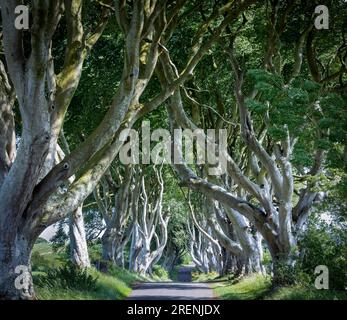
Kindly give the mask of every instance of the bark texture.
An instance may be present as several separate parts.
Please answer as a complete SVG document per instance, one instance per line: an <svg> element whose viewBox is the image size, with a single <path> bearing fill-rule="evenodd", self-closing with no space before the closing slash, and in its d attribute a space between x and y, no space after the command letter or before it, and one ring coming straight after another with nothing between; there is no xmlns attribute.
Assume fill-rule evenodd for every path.
<svg viewBox="0 0 347 320"><path fill-rule="evenodd" d="M69 220L69 232L70 242L71 258L73 263L80 268L86 268L90 267L90 262L86 237L82 205L76 210L70 214Z"/></svg>

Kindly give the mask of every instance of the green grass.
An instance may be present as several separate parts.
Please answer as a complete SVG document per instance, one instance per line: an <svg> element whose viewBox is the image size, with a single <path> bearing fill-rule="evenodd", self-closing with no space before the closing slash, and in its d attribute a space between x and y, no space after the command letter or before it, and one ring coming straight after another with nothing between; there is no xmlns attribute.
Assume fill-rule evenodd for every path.
<svg viewBox="0 0 347 320"><path fill-rule="evenodd" d="M33 276L36 294L39 300L120 300L126 298L131 292L131 287L134 283L144 281L170 281L169 277L159 268L157 274L150 277L142 277L125 269L117 267L110 267L107 273L101 272L91 267L88 271L94 278L97 278L97 288L93 291L85 291L56 287L53 289L46 286L41 287L37 285L39 276L44 276L49 269L55 269L61 267L67 262L69 258L66 252L57 253L53 251L50 244L46 242L35 243L32 258Z"/></svg>
<svg viewBox="0 0 347 320"><path fill-rule="evenodd" d="M63 264L66 259L66 253L62 252L63 253L59 253L53 252L51 245L47 242L41 242L35 244L32 252L32 262L33 270L36 271L43 271L47 268L55 268L59 267Z"/></svg>
<svg viewBox="0 0 347 320"><path fill-rule="evenodd" d="M252 276L244 278L238 282L233 284L229 281L219 282L216 283L212 286L216 295L222 299L227 300L254 300L263 298L270 290L271 284L270 278L259 275L252 275Z"/></svg>
<svg viewBox="0 0 347 320"><path fill-rule="evenodd" d="M38 252L43 255L52 254L53 251L52 250L51 245L47 242L39 242L34 245L33 252L37 251Z"/></svg>
<svg viewBox="0 0 347 320"><path fill-rule="evenodd" d="M40 242L35 244L32 257L33 271L33 276L36 294L38 299L43 300L116 300L123 299L131 293L131 285L137 282L145 280L144 278L126 270L115 267L110 268L107 273L103 273L91 267L88 272L94 277L97 278L97 286L96 290L91 292L55 287L54 289L35 285L35 279L41 275L44 275L48 269L57 268L61 267L69 259L65 252L57 253L53 251L51 245L46 242Z"/></svg>
<svg viewBox="0 0 347 320"><path fill-rule="evenodd" d="M218 273L216 272L205 273L201 273L197 271L193 271L192 274L192 281L195 282L205 282L212 281L218 278Z"/></svg>
<svg viewBox="0 0 347 320"><path fill-rule="evenodd" d="M284 287L273 290L271 287L271 278L260 275L253 275L244 278L235 283L229 281L217 282L212 285L214 291L217 296L224 300L300 300L331 300L335 299L342 300L347 300L347 292L343 291L329 290L318 290L314 288L300 287L301 286Z"/></svg>
<svg viewBox="0 0 347 320"><path fill-rule="evenodd" d="M347 292L343 291L331 290L318 290L314 288L305 288L296 286L294 287L286 287L278 289L273 292L264 298L270 300L347 300Z"/></svg>
<svg viewBox="0 0 347 320"><path fill-rule="evenodd" d="M296 286L279 288L274 291L271 287L271 278L258 275L254 275L240 279L234 279L230 274L220 278L216 272L206 274L195 271L192 275L193 281L202 282L211 282L216 296L226 300L254 300L258 299L273 300L347 300L347 291L321 290L311 288ZM110 267L107 273L103 273L91 267L88 272L95 278L97 278L97 284L95 290L91 291L86 291L70 289L58 287L50 288L35 285L36 294L38 299L43 300L120 300L126 298L131 292L131 287L134 283L144 281L170 281L166 272L159 267L155 267L155 274L151 277L142 277L125 269L114 267ZM52 268L58 268L68 261L69 258L66 252L57 253L53 251L50 244L46 242L35 243L32 256L34 284L40 275L45 275L47 271ZM170 274L171 280L176 278L178 266Z"/></svg>
<svg viewBox="0 0 347 320"><path fill-rule="evenodd" d="M159 265L155 265L152 269L152 274L150 278L148 281L164 282L171 281L169 273L161 266Z"/></svg>
<svg viewBox="0 0 347 320"><path fill-rule="evenodd" d="M123 269L117 268L113 268L107 273L103 273L93 268L90 268L89 272L92 276L97 278L97 289L94 291L81 291L57 287L53 290L50 288L36 286L35 288L38 300L120 300L126 298L131 292L131 285L134 283L142 280L142 278L135 274ZM35 278L38 274L37 272L33 274L35 284Z"/></svg>

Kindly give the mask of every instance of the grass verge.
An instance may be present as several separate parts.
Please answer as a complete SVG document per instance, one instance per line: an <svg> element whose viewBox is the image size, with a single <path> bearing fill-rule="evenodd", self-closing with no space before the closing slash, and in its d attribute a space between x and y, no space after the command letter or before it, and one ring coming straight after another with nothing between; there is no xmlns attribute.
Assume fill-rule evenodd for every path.
<svg viewBox="0 0 347 320"><path fill-rule="evenodd" d="M36 295L39 300L118 300L126 298L131 292L131 287L134 283L145 280L143 277L124 269L116 267L109 268L108 272L104 273L92 268L88 269L88 274L97 279L95 289L93 290L81 290L62 285L51 286L40 282L38 278L46 276L49 270L55 269L56 270L64 265L69 260L66 252L57 253L53 251L51 245L46 242L41 242L34 245L32 259L33 277ZM69 279L63 279L65 282Z"/></svg>
<svg viewBox="0 0 347 320"><path fill-rule="evenodd" d="M127 297L131 292L131 285L136 282L143 280L141 277L126 270L118 268L111 268L108 273L103 273L91 267L87 272L94 277L97 278L96 289L91 291L87 291L70 289L59 286L52 288L49 287L36 285L35 287L37 298L40 300L121 300ZM35 284L35 278L38 274L38 271L33 273Z"/></svg>
<svg viewBox="0 0 347 320"><path fill-rule="evenodd" d="M271 289L271 278L260 275L251 275L253 276L246 277L234 283L230 281L216 282L212 284L212 288L217 296L224 300L335 300L347 300L347 292L334 290L318 290L314 288L296 286L288 287L284 287L276 289Z"/></svg>
<svg viewBox="0 0 347 320"><path fill-rule="evenodd" d="M228 281L213 283L212 286L214 291L217 296L224 300L251 300L262 299L270 290L271 285L271 281L269 278L259 275L252 275L252 276L244 278L239 281L235 283Z"/></svg>

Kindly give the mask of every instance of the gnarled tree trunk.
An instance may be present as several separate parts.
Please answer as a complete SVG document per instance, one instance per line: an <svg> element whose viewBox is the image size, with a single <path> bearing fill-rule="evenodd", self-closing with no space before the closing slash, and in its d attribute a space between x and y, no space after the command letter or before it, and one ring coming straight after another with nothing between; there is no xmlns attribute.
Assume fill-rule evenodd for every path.
<svg viewBox="0 0 347 320"><path fill-rule="evenodd" d="M31 275L31 263L30 265L31 252L33 245L33 239L29 239L26 235L21 232L16 231L12 228L7 227L6 230L0 227L0 299L30 300L35 299L32 276Z"/></svg>
<svg viewBox="0 0 347 320"><path fill-rule="evenodd" d="M30 251L35 240L44 229L65 217L79 207L94 189L116 156L119 149L119 144L116 138L122 129L129 128L140 118L161 105L180 86L191 76L197 64L216 41L228 24L234 21L255 0L246 0L235 3L235 7L225 6L204 23L195 36L198 40L179 77L154 98L146 102L140 99L152 77L160 53L165 49L161 44L162 40L171 36L177 24L171 22L175 20L179 22L180 10L186 1L180 1L173 5L168 5L164 2L154 2L149 7L147 1L141 0L126 3L127 10L117 0L114 4L119 29L124 35L124 70L112 104L103 119L90 136L59 163L51 168L57 147L57 142L68 107L76 89L83 68L83 62L89 51L101 35L106 24L111 1L105 0L100 11L100 17L87 34L84 30L84 22L82 18L82 10L83 0L32 1L32 23L29 31L16 29L14 25L16 1L8 0L0 0L3 29L3 46L5 53L7 69L16 94L22 126L21 138L16 158L0 186L0 220L1 242L0 264L3 279L10 279L12 275L12 267L16 262L19 248L27 258L17 262L29 264ZM65 59L59 74L55 74L52 55L53 35L63 13L67 31ZM8 298L19 297L15 292L7 290L7 281L2 281L0 285L2 296ZM78 173L78 178L69 184L68 179ZM19 233L25 226L25 236ZM29 298L33 297L34 292L30 290ZM219 20L215 25L210 22ZM31 243L26 246L22 242Z"/></svg>
<svg viewBox="0 0 347 320"><path fill-rule="evenodd" d="M90 262L87 243L83 214L82 205L78 209L71 213L69 219L69 229L70 243L71 259L73 263L80 268L85 268L90 267Z"/></svg>

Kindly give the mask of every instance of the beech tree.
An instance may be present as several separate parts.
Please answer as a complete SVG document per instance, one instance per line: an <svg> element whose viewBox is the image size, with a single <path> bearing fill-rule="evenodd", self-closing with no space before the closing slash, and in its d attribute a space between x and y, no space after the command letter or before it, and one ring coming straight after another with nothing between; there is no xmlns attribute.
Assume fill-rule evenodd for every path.
<svg viewBox="0 0 347 320"><path fill-rule="evenodd" d="M228 74L229 84L233 90L233 98L228 100L236 107L228 113L219 94L213 102L217 107L217 125L228 126L230 134L228 153L223 154L227 164L227 176L231 183L225 184L225 179L214 179L198 176L191 168L184 164L175 165L175 169L180 177L183 185L200 192L222 204L229 213L241 214L261 233L272 256L276 281L277 267L294 264L297 238L317 197L319 189L318 181L324 174L324 165L327 149L324 143L329 134L325 127L317 124L330 113L326 103L324 108L322 102L328 100L342 106L343 100L335 93L345 91L346 86L342 79L336 82L338 75L345 74L344 63L341 59L344 37L341 25L336 24L337 44L330 50L337 52L332 59L321 62L317 56L314 39L320 35L313 29L313 18L304 19L294 38L296 45L293 47L284 36L286 28L293 28L293 15L295 11L306 10L307 6L291 1L271 2L270 6L258 9L268 17L267 24L268 32L260 33L265 35L264 58L256 60L251 56L244 53L243 33L254 32L254 22L249 26L249 17L246 13L234 28L228 28L229 36L228 42L221 44L222 55L230 64L233 82ZM193 130L197 128L196 122L205 115L203 109L206 105L193 96L190 90L182 86L170 99L168 110L172 128L189 128ZM160 57L157 71L163 83L173 81L177 76L174 63L168 52ZM300 164L300 152L305 144L307 155L305 165ZM192 112L192 119L187 112L184 104L190 105ZM290 57L287 62L281 58L285 53ZM252 68L253 59L258 67L261 61L261 68ZM193 87L197 91L203 91L197 83ZM194 118L193 107L199 108ZM215 55L212 63L217 69ZM299 183L300 191L295 190ZM318 60L322 67L317 67ZM220 67L225 68L225 62ZM320 73L322 68L325 74Z"/></svg>
<svg viewBox="0 0 347 320"><path fill-rule="evenodd" d="M162 48L161 41L171 37L187 10L192 12L192 8L185 8L187 1L168 2L164 1L115 1L114 7L109 0L101 3L99 20L90 31L86 31L82 15L83 0L61 1L33 1L30 6L31 24L29 31L17 30L14 25L16 7L21 1L1 0L1 9L3 33L2 41L5 54L2 71L2 118L11 125L6 126L6 136L1 136L1 146L5 161L1 165L0 214L0 297L31 299L35 298L30 271L30 254L35 241L43 230L76 210L93 190L115 157L121 145L116 138L122 129L131 127L138 119L158 107L181 85L190 78L195 67L216 41L228 25L255 1L237 1L214 7L208 19L196 33L190 55L183 66L180 76L160 93L145 102L140 99L152 77ZM120 83L116 87L114 98L103 119L91 134L58 164L54 165L59 135L71 100L78 85L83 68L83 63L92 47L100 37L111 13L115 16L124 40L123 56L124 66ZM54 67L54 35L63 15L67 31L65 57L62 69L57 73ZM11 106L13 99L13 91L17 101L21 123L20 143L16 151L14 147ZM14 287L15 270L18 265L28 267L28 287L20 290ZM77 175L72 184L68 179L73 176ZM214 30L210 35L207 30Z"/></svg>
<svg viewBox="0 0 347 320"><path fill-rule="evenodd" d="M167 242L168 236L167 227L170 217L169 208L163 209L164 181L162 175L162 165L159 169L154 167L155 180L154 181L140 169L137 170L138 179L134 189L132 203L132 238L130 250L129 265L130 270L138 272L143 275L147 273L151 273L152 266L160 260ZM149 179L149 184L144 181Z"/></svg>
<svg viewBox="0 0 347 320"><path fill-rule="evenodd" d="M113 178L111 171L112 165L108 171L101 180L99 185L94 191L94 196L97 202L98 208L102 215L105 225L105 230L102 236L102 259L116 264L121 267L125 267L124 254L125 247L130 239L132 226L130 222L131 210L131 190L133 188L133 173L134 169L130 166L125 167L123 177L117 169L116 178Z"/></svg>
<svg viewBox="0 0 347 320"><path fill-rule="evenodd" d="M136 163L121 166L115 159L124 144L124 131L137 126L138 121L152 116L162 106L168 111L156 121L174 129L226 129L227 150L217 151L222 142L212 143L202 130L198 134L197 144L207 140L209 155L218 157L226 163L225 173L215 176L209 174L209 165L189 165L184 162L172 165L181 185L199 193L203 210L196 211L195 203L185 205L189 216L190 251L194 261L204 271L215 269L222 273L229 268L236 273L264 272L262 264L262 240L271 255L276 279L281 266L292 267L297 255L297 240L315 202L320 200L326 179L342 178L341 168L346 154L346 43L344 19L330 21L329 31L315 29L315 3L294 0L278 1L236 0L214 1L161 0L111 1L55 0L0 0L2 25L0 67L0 299L35 299L31 270L31 252L36 240L44 229L70 216L71 259L80 267L90 266L83 222L83 204L93 192L106 226L102 239L104 259L123 267L125 246L130 242L129 269L145 274L163 257L174 257L168 243L170 209L165 202L165 167L154 166L150 174ZM88 69L95 48L105 53L113 72L105 73L97 88L105 98L96 103L93 99L75 99L75 92L81 89L80 95L91 97L96 89L91 90L95 73ZM16 6L26 4L30 13L28 30L15 28ZM345 3L328 1L331 15L342 14ZM25 280L20 289L15 286L19 268L24 271ZM182 159L180 146L173 143L172 147ZM83 81L83 88L78 88L86 70L91 71ZM117 43L110 51L106 43ZM75 119L87 115L82 124ZM63 125L68 134L64 139ZM101 40L105 46L97 47Z"/></svg>

